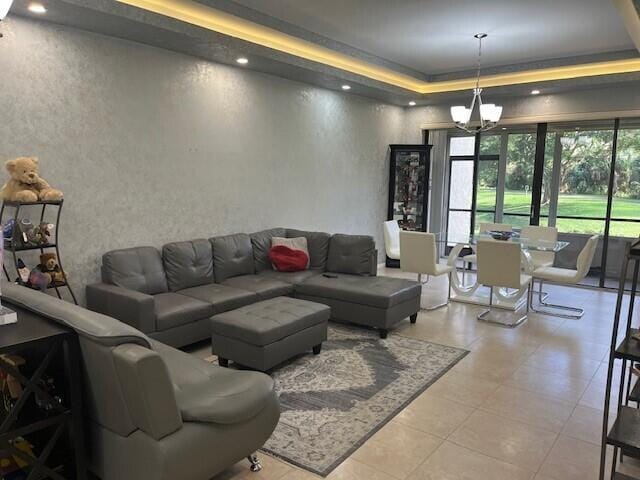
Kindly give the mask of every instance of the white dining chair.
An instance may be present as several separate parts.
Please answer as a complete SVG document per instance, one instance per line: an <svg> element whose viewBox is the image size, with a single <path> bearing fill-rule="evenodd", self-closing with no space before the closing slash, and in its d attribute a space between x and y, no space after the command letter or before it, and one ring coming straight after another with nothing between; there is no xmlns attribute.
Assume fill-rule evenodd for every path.
<svg viewBox="0 0 640 480"><path fill-rule="evenodd" d="M599 239L599 235L594 235L588 239L585 245L577 257L576 269L569 269L550 266L540 267L532 271L533 278L539 280L541 292L544 280L567 285L576 285L582 281L588 274L596 251ZM542 309L536 309L533 304L533 294L529 298L531 311L538 313L556 316L564 318L575 319L581 318L584 314L583 308L547 303L543 299L539 299L539 304L552 310ZM565 314L555 311L554 313L553 309L575 312L575 314Z"/></svg>
<svg viewBox="0 0 640 480"><path fill-rule="evenodd" d="M513 227L509 224L495 223L480 223L479 232L484 233L490 231L505 231L509 232L513 231ZM469 263L473 264L477 263L477 254L473 253L462 257L463 264L462 279L462 283L465 284L465 275L466 267Z"/></svg>
<svg viewBox="0 0 640 480"><path fill-rule="evenodd" d="M490 240L482 240L477 243L477 269L478 283L490 287L489 309L477 316L478 320L494 323L513 328L526 320L530 302L532 277L521 272L521 244L504 241ZM508 288L517 290L508 295L499 295L503 298L507 297L516 303L526 292L526 313L522 316L516 318L512 321L491 317L495 290L501 288Z"/></svg>
<svg viewBox="0 0 640 480"><path fill-rule="evenodd" d="M383 223L383 230L386 256L395 260L400 260L400 228L396 220L391 220Z"/></svg>
<svg viewBox="0 0 640 480"><path fill-rule="evenodd" d="M521 228L520 238L532 241L533 244L537 241L552 242L557 242L558 235L558 231L556 227L533 226L525 226ZM555 251L541 251L529 250L530 262L530 268L533 270L543 267L550 267L554 265L555 255ZM539 301L542 302L548 297L548 293L542 291L542 282L540 282L540 288L538 292ZM533 281L532 288L535 295L535 281Z"/></svg>
<svg viewBox="0 0 640 480"><path fill-rule="evenodd" d="M453 266L439 264L436 243L436 236L432 233L405 231L400 231L400 267L404 272L418 273L418 281L422 283L422 276L427 274L427 279L424 283L428 282L430 276L436 277L444 275L448 275L456 268ZM433 310L447 305L450 295L450 277L448 277L448 293L446 302L424 308L424 310Z"/></svg>

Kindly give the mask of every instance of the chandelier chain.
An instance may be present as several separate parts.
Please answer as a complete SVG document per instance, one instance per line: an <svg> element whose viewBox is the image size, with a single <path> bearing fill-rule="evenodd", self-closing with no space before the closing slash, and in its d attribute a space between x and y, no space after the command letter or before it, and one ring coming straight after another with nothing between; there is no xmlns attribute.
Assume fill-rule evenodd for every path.
<svg viewBox="0 0 640 480"><path fill-rule="evenodd" d="M482 38L481 36L477 39L479 40L478 53L477 68L476 89L480 88L479 87L479 85L481 70L481 65L482 45Z"/></svg>

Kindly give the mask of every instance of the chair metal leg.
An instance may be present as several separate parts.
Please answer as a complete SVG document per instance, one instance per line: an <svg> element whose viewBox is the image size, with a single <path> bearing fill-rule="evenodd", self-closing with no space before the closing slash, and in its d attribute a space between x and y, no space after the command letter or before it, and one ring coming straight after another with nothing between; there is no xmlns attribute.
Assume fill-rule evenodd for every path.
<svg viewBox="0 0 640 480"><path fill-rule="evenodd" d="M542 296L542 288L543 280L540 280L540 288L538 293L539 303L547 309L535 308L531 300L530 305L531 311L536 313L570 319L580 319L584 314L584 309L575 307L553 304L545 302ZM574 315L561 313L553 310L562 310L576 312Z"/></svg>
<svg viewBox="0 0 640 480"><path fill-rule="evenodd" d="M450 276L447 276L448 280L448 293L447 300L444 302L439 304L433 305L426 307L422 307L421 305L420 309L426 311L432 311L446 306L449 304L451 289L451 283Z"/></svg>
<svg viewBox="0 0 640 480"><path fill-rule="evenodd" d="M477 316L478 320L510 328L514 328L522 323L527 320L527 314L520 317L511 322L489 316L492 312L493 286L490 290L489 309L483 312ZM528 291L528 296L530 295L530 291Z"/></svg>
<svg viewBox="0 0 640 480"><path fill-rule="evenodd" d="M250 463L250 471L256 473L254 472L258 472L262 470L262 466L260 461L255 453L252 454L248 456L247 455L247 459Z"/></svg>

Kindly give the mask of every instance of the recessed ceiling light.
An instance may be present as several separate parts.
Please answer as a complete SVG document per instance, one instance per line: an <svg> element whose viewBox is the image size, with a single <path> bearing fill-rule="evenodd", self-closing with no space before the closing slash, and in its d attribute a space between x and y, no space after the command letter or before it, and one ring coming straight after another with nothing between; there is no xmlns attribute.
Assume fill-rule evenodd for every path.
<svg viewBox="0 0 640 480"><path fill-rule="evenodd" d="M242 64L243 65L248 64L248 59L244 57L239 57L241 58L237 58L236 61L238 64Z"/></svg>
<svg viewBox="0 0 640 480"><path fill-rule="evenodd" d="M535 89L531 91L531 94L534 95L539 95L541 93L540 90Z"/></svg>
<svg viewBox="0 0 640 480"><path fill-rule="evenodd" d="M28 9L30 12L38 14L43 14L47 11L45 7L40 3L36 2L33 2L29 4Z"/></svg>
<svg viewBox="0 0 640 480"><path fill-rule="evenodd" d="M409 106L415 106L416 104L416 102L414 101L410 101L409 104Z"/></svg>
<svg viewBox="0 0 640 480"><path fill-rule="evenodd" d="M502 127L502 130L507 130L507 128L506 127Z"/></svg>
<svg viewBox="0 0 640 480"><path fill-rule="evenodd" d="M346 84L341 86L342 90L345 90L346 91L351 89L351 86Z"/></svg>

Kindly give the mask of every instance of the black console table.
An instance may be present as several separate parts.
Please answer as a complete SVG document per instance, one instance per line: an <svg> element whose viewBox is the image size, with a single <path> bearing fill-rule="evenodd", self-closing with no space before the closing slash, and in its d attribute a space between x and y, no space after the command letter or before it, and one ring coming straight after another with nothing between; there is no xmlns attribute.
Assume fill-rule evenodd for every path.
<svg viewBox="0 0 640 480"><path fill-rule="evenodd" d="M28 479L50 478L55 480L86 479L85 455L82 423L80 357L76 332L41 318L33 313L6 303L8 307L16 311L18 315L18 323L0 326L0 372L7 374L20 383L22 392L7 413L0 404L0 450L25 464L23 468ZM7 355L18 355L26 361L24 365L17 368ZM16 439L23 439L22 444L28 444L32 449L31 453L16 447Z"/></svg>

